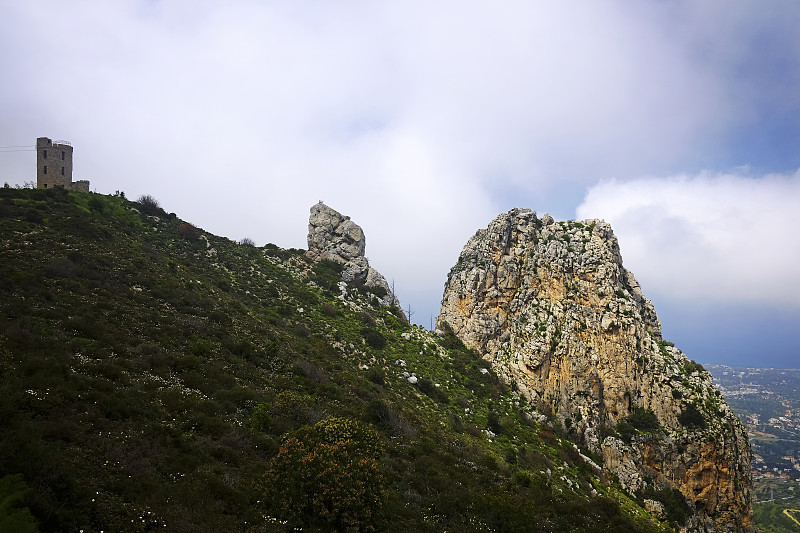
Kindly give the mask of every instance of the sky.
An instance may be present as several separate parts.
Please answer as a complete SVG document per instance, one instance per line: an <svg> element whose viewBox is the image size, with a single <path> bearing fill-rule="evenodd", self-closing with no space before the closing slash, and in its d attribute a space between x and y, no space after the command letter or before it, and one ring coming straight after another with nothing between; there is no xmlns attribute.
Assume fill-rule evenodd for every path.
<svg viewBox="0 0 800 533"><path fill-rule="evenodd" d="M428 328L438 313L445 280L467 239L499 214L519 206L565 219L603 218L611 223L619 240L625 267L633 272L660 315L664 336L700 363L800 368L800 225L800 4L794 0L745 1L741 0L455 1L184 0L0 1L0 181L18 185L35 179L35 153L8 147L33 146L37 137L68 140L74 147L74 179L89 179L95 193L155 196L165 209L217 235L305 249L309 209L320 199L364 228L369 262L393 282L404 308L411 306L414 321Z"/></svg>

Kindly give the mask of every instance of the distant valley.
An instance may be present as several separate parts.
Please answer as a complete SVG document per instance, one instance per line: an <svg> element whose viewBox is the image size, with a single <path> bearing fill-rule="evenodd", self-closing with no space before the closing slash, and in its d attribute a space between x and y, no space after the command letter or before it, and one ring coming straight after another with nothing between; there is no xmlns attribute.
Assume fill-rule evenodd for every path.
<svg viewBox="0 0 800 533"><path fill-rule="evenodd" d="M793 510L800 508L800 369L746 368L717 365L706 365L712 374L715 383L723 393L729 404L745 423L753 452L754 497L756 521L762 531L800 531L800 525L786 517L800 518ZM775 523L776 519L783 523L783 527Z"/></svg>

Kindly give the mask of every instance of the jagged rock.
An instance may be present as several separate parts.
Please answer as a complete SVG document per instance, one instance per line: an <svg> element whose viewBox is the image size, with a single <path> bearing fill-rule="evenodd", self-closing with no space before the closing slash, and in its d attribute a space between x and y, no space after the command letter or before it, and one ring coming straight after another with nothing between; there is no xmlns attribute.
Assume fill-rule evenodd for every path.
<svg viewBox="0 0 800 533"><path fill-rule="evenodd" d="M531 401L538 409L552 412L576 438L604 458L603 469L618 476L624 487L634 493L649 484L678 487L696 511L693 521L711 531L752 531L752 502L751 452L744 427L712 384L711 375L662 338L658 316L633 275L623 267L619 247L610 225L598 219L579 222L556 222L548 214L540 218L531 210L515 209L496 218L469 240L447 278L437 329L450 329L468 346L490 361L496 373ZM611 437L600 439L638 407L653 411L662 429L651 435L634 435L630 443Z"/></svg>
<svg viewBox="0 0 800 533"><path fill-rule="evenodd" d="M363 230L348 217L329 207L320 201L310 209L307 257L315 261L327 259L343 264L342 279L348 282L364 283L368 287L379 287L384 295L378 296L379 304L386 306L395 306L401 311L400 303L382 274L370 266L365 256L366 241Z"/></svg>
<svg viewBox="0 0 800 533"><path fill-rule="evenodd" d="M641 455L637 453L636 448L632 449L619 439L614 437L608 437L603 441L601 451L603 456L604 468L618 476L621 485L626 489L633 493L640 491L645 487L645 482L640 465L641 463Z"/></svg>
<svg viewBox="0 0 800 533"><path fill-rule="evenodd" d="M320 202L311 208L309 223L308 246L308 254L316 259L330 259L342 263L364 256L365 248L365 237L362 229L347 217Z"/></svg>
<svg viewBox="0 0 800 533"><path fill-rule="evenodd" d="M346 262L342 271L342 279L349 282L357 280L365 281L370 268L367 259L364 257L357 257Z"/></svg>
<svg viewBox="0 0 800 533"><path fill-rule="evenodd" d="M662 520L666 519L666 513L664 505L658 501L649 499L645 499L644 502L645 510Z"/></svg>

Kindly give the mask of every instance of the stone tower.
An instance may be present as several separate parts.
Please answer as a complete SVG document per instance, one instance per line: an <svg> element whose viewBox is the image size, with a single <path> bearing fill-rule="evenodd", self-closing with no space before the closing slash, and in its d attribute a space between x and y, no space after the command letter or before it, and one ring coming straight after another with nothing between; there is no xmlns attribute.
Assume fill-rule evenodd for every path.
<svg viewBox="0 0 800 533"><path fill-rule="evenodd" d="M46 137L37 138L37 188L51 188L60 186L67 189L85 192L89 192L89 182L85 180L72 181L73 165L73 148L67 141L56 141L55 143Z"/></svg>

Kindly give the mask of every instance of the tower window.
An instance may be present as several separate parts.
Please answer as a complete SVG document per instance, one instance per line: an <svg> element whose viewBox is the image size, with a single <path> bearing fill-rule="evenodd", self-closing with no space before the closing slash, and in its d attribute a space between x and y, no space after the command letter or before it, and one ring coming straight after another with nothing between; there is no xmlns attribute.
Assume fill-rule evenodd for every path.
<svg viewBox="0 0 800 533"><path fill-rule="evenodd" d="M43 169L43 173L46 174L47 174L47 166L44 166Z"/></svg>
<svg viewBox="0 0 800 533"><path fill-rule="evenodd" d="M64 160L65 160L65 151L62 151L61 154L61 159Z"/></svg>
<svg viewBox="0 0 800 533"><path fill-rule="evenodd" d="M46 159L47 159L47 150L43 150L43 158Z"/></svg>
<svg viewBox="0 0 800 533"><path fill-rule="evenodd" d="M65 171L64 167L61 167L61 174L62 176L65 175Z"/></svg>

